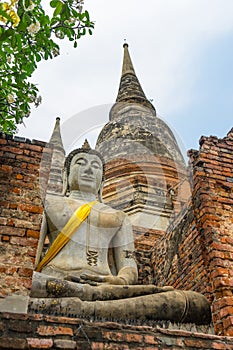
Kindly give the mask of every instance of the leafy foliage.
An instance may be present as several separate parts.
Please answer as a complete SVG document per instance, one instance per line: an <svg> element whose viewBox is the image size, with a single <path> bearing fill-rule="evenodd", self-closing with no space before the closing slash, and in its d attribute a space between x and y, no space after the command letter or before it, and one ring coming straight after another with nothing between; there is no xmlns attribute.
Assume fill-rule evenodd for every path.
<svg viewBox="0 0 233 350"><path fill-rule="evenodd" d="M0 131L10 134L15 132L18 124L23 122L24 117L29 117L32 103L37 107L41 101L36 85L30 82L29 79L37 67L38 62L44 59L51 59L59 55L59 45L55 42L56 38L63 39L65 38L73 42L73 46L77 48L77 40L87 33L92 34L92 29L95 25L90 20L88 12L83 10L83 0L51 0L50 5L53 9L53 14L50 16L46 14L42 6L42 0L9 0L9 2L0 3Z"/></svg>

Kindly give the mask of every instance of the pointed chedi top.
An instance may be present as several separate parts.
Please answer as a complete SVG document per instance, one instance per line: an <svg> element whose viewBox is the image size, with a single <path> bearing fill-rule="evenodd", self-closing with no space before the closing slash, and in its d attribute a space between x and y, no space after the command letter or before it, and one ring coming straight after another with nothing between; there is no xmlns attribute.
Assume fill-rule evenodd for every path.
<svg viewBox="0 0 233 350"><path fill-rule="evenodd" d="M63 185L62 172L64 166L65 156L65 151L63 145L60 129L60 119L61 118L57 117L53 132L50 139L49 143L53 145L53 154L52 156L50 168L48 180L47 194L60 195L62 194Z"/></svg>
<svg viewBox="0 0 233 350"><path fill-rule="evenodd" d="M137 103L147 107L155 111L154 107L151 103L146 97L142 88L137 78L129 53L128 49L128 45L126 42L123 46L124 50L124 56L123 61L122 72L119 89L117 97L116 102Z"/></svg>
<svg viewBox="0 0 233 350"><path fill-rule="evenodd" d="M57 117L53 132L49 141L49 143L53 144L53 146L61 151L65 154L65 152L62 140L60 128L60 119L61 118Z"/></svg>
<svg viewBox="0 0 233 350"><path fill-rule="evenodd" d="M129 53L128 49L128 45L126 42L123 46L124 50L124 56L122 70L122 76L123 76L128 73L134 74L136 77L136 74L134 70L133 66Z"/></svg>

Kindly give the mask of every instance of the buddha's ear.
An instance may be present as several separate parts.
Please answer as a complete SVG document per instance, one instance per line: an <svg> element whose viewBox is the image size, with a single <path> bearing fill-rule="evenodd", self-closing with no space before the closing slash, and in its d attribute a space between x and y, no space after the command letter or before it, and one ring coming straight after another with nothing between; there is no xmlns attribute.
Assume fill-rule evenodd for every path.
<svg viewBox="0 0 233 350"><path fill-rule="evenodd" d="M63 187L62 194L63 196L67 195L69 191L68 186L68 181L67 170L65 169L64 168L62 176L63 180Z"/></svg>

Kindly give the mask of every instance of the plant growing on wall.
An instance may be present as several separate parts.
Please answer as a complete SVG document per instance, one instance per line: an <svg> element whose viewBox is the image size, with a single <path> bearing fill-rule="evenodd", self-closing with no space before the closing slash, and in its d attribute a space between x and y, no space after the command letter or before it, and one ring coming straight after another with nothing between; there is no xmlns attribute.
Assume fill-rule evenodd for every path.
<svg viewBox="0 0 233 350"><path fill-rule="evenodd" d="M87 33L92 34L93 22L90 20L88 11L83 10L83 0L53 0L49 3L52 10L52 15L47 14L44 9L43 0L8 0L0 3L0 131L10 134L15 132L18 124L23 122L23 119L29 116L32 104L37 107L41 101L38 89L29 79L37 67L38 61L51 59L59 55L59 46L56 39L67 39L73 42L73 46L77 48L77 41Z"/></svg>

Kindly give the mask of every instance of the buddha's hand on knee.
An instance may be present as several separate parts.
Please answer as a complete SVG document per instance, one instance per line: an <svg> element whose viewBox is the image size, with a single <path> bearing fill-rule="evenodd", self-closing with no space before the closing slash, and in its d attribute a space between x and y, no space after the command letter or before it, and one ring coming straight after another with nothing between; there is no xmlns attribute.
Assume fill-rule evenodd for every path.
<svg viewBox="0 0 233 350"><path fill-rule="evenodd" d="M98 275L87 274L83 274L80 276L82 279L83 280L96 282L99 284L104 284L121 285L126 285L127 283L124 278L118 276L106 275L108 276Z"/></svg>

